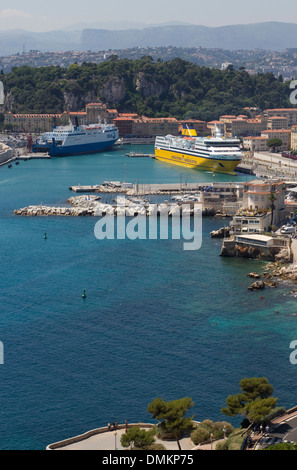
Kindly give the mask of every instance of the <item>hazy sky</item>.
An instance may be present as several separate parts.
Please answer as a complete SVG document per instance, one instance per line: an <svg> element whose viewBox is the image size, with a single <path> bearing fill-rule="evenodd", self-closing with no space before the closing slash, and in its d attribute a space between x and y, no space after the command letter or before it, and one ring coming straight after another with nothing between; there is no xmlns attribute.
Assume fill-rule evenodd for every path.
<svg viewBox="0 0 297 470"><path fill-rule="evenodd" d="M22 0L0 0L0 30L21 28L33 31L48 31L74 25L78 23L105 23L128 21L149 24L158 24L167 22L180 21L199 25L214 26L251 23L267 21L276 21L297 23L297 9L293 0L200 0L81 0Z"/></svg>

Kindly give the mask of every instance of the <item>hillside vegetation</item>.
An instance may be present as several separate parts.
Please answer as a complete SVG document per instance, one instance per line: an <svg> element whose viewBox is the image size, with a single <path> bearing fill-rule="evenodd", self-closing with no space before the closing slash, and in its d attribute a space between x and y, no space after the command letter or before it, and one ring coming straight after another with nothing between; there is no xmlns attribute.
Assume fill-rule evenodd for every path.
<svg viewBox="0 0 297 470"><path fill-rule="evenodd" d="M13 69L11 73L1 76L5 90L5 111L11 111L15 113L60 113L64 111L75 111L84 110L86 104L95 101L103 101L108 107L117 108L119 112L133 112L151 117L166 117L171 116L180 119L194 118L209 121L225 114L242 114L242 107L257 106L262 109L280 107L292 107L289 100L291 91L288 83L283 83L282 78L276 78L272 73L249 75L244 69L236 71L231 66L225 71L203 67L178 58L164 62L158 59L155 63L151 57L145 56L138 60L120 59L116 56L113 56L101 64L85 63L81 65L73 64L66 68L52 66L36 68L25 66Z"/></svg>

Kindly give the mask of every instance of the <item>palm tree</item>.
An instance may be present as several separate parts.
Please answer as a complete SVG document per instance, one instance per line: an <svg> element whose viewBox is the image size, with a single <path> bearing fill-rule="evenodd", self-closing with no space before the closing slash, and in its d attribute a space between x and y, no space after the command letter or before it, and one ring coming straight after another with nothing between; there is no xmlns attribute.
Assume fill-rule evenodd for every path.
<svg viewBox="0 0 297 470"><path fill-rule="evenodd" d="M269 200L271 203L270 207L271 209L271 225L270 223L271 227L273 225L274 211L276 207L275 204L274 204L277 199L277 198L274 192L271 191L270 195L269 196Z"/></svg>

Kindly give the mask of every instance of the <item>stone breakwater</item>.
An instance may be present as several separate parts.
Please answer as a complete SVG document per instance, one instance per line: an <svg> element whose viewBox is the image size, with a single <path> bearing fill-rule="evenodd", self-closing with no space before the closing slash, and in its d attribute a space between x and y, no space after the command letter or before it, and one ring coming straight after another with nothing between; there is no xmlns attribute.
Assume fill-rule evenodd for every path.
<svg viewBox="0 0 297 470"><path fill-rule="evenodd" d="M15 215L24 216L66 216L90 216L94 215L92 211L87 209L74 207L66 208L68 207L59 207L37 206L32 206L34 205L16 210L14 212Z"/></svg>
<svg viewBox="0 0 297 470"><path fill-rule="evenodd" d="M42 205L31 205L14 211L14 214L20 216L70 216L74 217L79 216L99 216L112 215L116 216L121 215L132 217L139 215L148 216L167 214L170 216L188 215L192 216L201 213L205 216L209 215L209 211L202 212L200 203L193 207L183 205L176 203L169 203L151 204L146 202L140 203L136 203L125 198L121 197L117 197L115 204L105 204L100 201L101 198L95 195L91 196L86 196L71 197L66 201L71 207L53 207Z"/></svg>

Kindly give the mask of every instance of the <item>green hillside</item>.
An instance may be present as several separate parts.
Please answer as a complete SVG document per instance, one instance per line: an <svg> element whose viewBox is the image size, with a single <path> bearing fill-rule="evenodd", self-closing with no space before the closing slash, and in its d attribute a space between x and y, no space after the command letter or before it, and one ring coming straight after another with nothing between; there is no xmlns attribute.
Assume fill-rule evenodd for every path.
<svg viewBox="0 0 297 470"><path fill-rule="evenodd" d="M76 111L83 110L86 104L92 101L102 101L109 107L116 108L120 112L133 112L151 117L161 117L192 118L210 121L224 114L242 114L242 107L257 106L261 109L283 107L292 107L289 100L291 91L288 83L283 83L282 78L276 78L272 73L253 75L249 75L244 69L237 71L230 67L224 71L202 67L178 58L164 62L158 59L155 63L152 58L147 56L138 60L118 59L116 55L100 64L85 63L80 66L76 64L70 65L67 69L52 66L48 67L32 68L27 66L16 68L10 73L1 77L5 91L5 111L11 111L15 113L59 113L65 111Z"/></svg>

